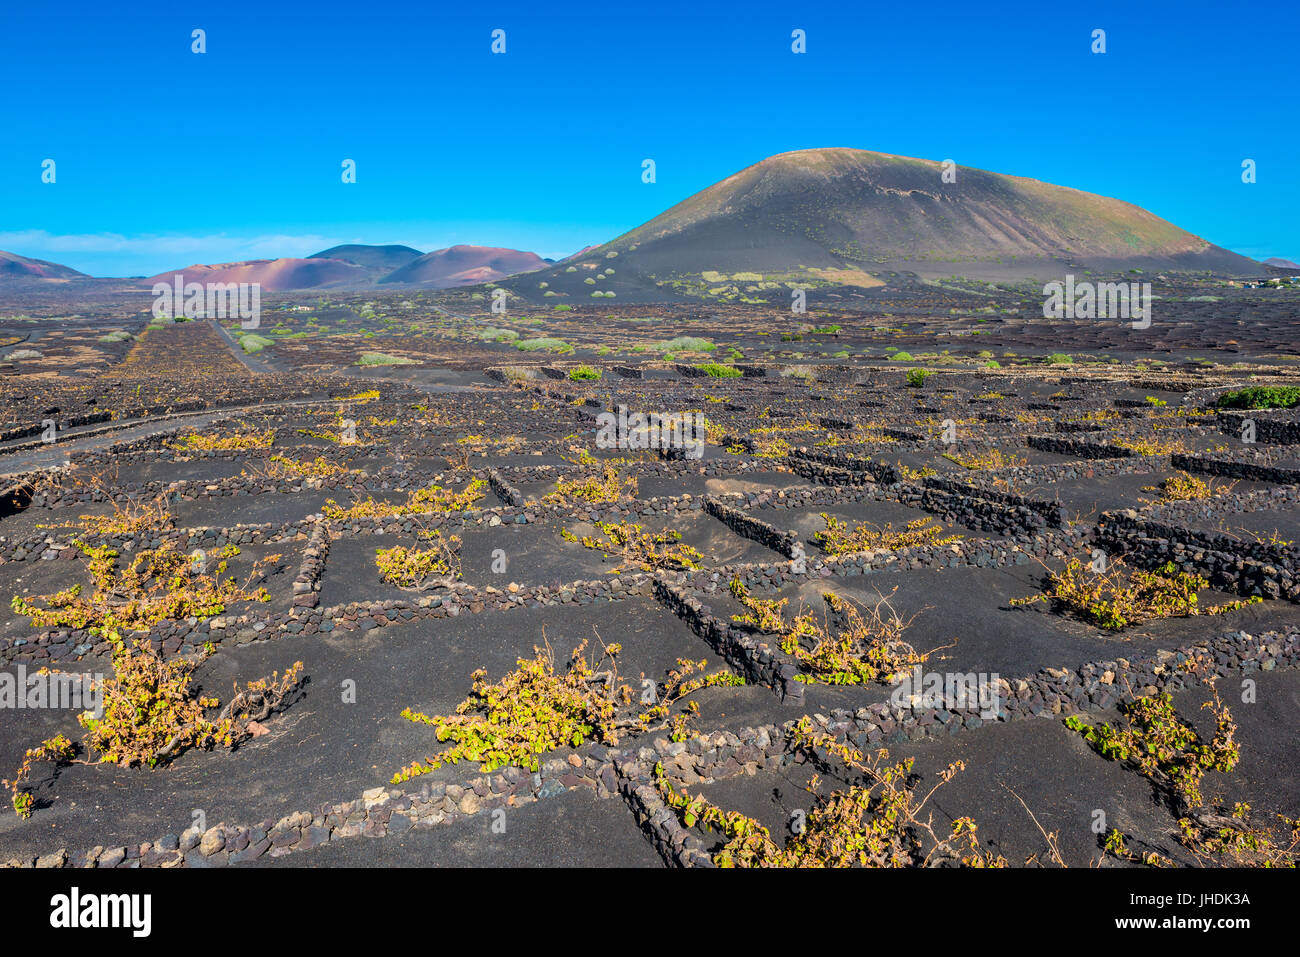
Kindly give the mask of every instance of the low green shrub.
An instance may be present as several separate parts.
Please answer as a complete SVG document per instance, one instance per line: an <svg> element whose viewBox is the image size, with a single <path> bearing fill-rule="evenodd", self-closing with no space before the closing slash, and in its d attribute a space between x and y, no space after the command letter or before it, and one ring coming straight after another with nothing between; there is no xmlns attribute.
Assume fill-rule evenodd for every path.
<svg viewBox="0 0 1300 957"><path fill-rule="evenodd" d="M1224 393L1217 398L1216 403L1217 408L1242 409L1258 409L1291 408L1300 403L1300 387L1286 386L1252 386Z"/></svg>
<svg viewBox="0 0 1300 957"><path fill-rule="evenodd" d="M733 366L724 365L719 363L705 363L696 367L711 377L720 378L733 378L743 376L743 372Z"/></svg>
<svg viewBox="0 0 1300 957"><path fill-rule="evenodd" d="M521 351L530 352L543 350L561 353L567 353L572 351L572 346L563 340L552 337L540 337L518 341L515 346Z"/></svg>
<svg viewBox="0 0 1300 957"><path fill-rule="evenodd" d="M380 352L366 352L361 354L357 366L379 366L415 364L415 361L409 358L393 356Z"/></svg>

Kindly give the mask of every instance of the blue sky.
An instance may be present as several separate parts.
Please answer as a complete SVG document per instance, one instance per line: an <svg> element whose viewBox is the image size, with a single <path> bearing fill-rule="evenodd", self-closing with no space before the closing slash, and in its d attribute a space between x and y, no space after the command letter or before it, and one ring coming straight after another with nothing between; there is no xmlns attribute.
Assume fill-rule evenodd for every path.
<svg viewBox="0 0 1300 957"><path fill-rule="evenodd" d="M426 250L462 242L523 248L556 258L630 229L700 189L776 152L822 146L862 147L1037 178L1129 200L1212 241L1248 255L1300 257L1300 137L1293 109L1298 8L1274 3L1261 20L1227 3L954 4L930 3L439 3L74 3L8 5L0 35L0 82L8 108L0 132L0 249L60 262L96 275L141 275L201 262L307 254L338 242L405 243ZM794 28L807 31L807 54L789 52ZM207 30L207 53L190 52L194 28ZM506 54L489 52L494 28L506 30ZM1107 31L1107 53L1089 52L1095 28ZM357 183L339 180L344 158L357 161ZM657 161L657 183L640 181L644 158ZM1241 183L1241 162L1257 162L1258 182ZM57 182L41 183L41 162L55 159Z"/></svg>

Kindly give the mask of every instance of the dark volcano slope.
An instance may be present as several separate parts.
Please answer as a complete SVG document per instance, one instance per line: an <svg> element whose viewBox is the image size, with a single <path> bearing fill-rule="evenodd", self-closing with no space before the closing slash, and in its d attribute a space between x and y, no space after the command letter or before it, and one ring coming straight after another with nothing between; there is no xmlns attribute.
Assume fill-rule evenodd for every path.
<svg viewBox="0 0 1300 957"><path fill-rule="evenodd" d="M336 259L363 267L372 280L377 280L408 264L422 255L420 251L404 245L375 245L352 244L332 247L307 257L311 259Z"/></svg>
<svg viewBox="0 0 1300 957"><path fill-rule="evenodd" d="M643 225L583 255L513 281L509 286L532 299L544 280L556 295L590 296L593 283L620 296L690 289L693 293L730 282L742 289L757 280L805 280L870 288L896 274L1018 279L1062 276L1065 272L1194 271L1230 275L1260 275L1264 269L1252 260L1216 246L1128 202L1028 179L957 166L955 182L944 183L942 163L851 149L816 149L780 154L745 169L679 203Z"/></svg>
<svg viewBox="0 0 1300 957"><path fill-rule="evenodd" d="M940 163L850 149L823 149L781 154L744 170L699 193L604 247L619 249L636 244L651 268L684 259L699 263L698 270L775 269L795 265L836 266L848 261L874 265L1017 260L1079 264L1100 269L1137 267L1259 273L1258 263L1215 246L1131 203L1024 178L958 167L955 183L943 183Z"/></svg>

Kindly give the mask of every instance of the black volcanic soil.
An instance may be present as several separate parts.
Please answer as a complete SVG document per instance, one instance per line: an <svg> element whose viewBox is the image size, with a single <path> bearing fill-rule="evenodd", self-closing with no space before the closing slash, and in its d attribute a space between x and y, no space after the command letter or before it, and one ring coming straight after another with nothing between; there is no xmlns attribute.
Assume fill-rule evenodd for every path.
<svg viewBox="0 0 1300 957"><path fill-rule="evenodd" d="M211 550L223 528L242 542L230 570L242 577L259 557L280 554L265 578L271 601L233 605L213 621L165 620L149 636L169 658L213 647L196 671L194 689L227 700L233 687L304 662L303 694L235 750L189 751L157 770L82 763L33 770L34 816L0 815L0 862L180 836L200 809L209 823L252 826L360 797L440 747L432 728L403 719L403 708L447 716L466 697L476 668L497 680L547 642L561 662L579 642L618 644L624 680L662 679L683 660L707 660L707 673L742 675L742 660L725 661L698 628L676 615L655 577L705 604L724 627L740 609L726 587L734 573L755 578L754 594L821 612L827 590L869 605L885 597L910 623L906 635L934 671L995 674L1014 684L1050 670L1152 655L1232 633L1294 633L1300 626L1290 586L1300 485L1286 470L1235 482L1203 472L1216 494L1190 506L1159 506L1149 487L1174 474L1170 449L1208 471L1225 462L1295 469L1295 444L1263 440L1248 446L1212 413L1216 395L1247 384L1296 384L1296 371L1280 356L1295 321L1287 290L1250 290L1172 276L1163 306L1186 327L1069 326L973 308L969 288L898 281L857 306L820 300L804 324L774 306L704 301L662 305L587 302L572 310L526 307L493 317L481 301L422 291L332 296L329 306L276 296L272 344L247 365L208 323L146 329L121 298L87 299L85 323L128 326L138 339L98 350L96 372L74 375L65 361L96 339L81 325L43 318L6 324L28 336L37 322L52 359L1 377L0 598L48 596L91 579L68 522L163 497L175 523L114 533L123 558L173 537ZM971 725L931 740L885 739L893 757L912 757L925 781L954 759L968 767L934 796L936 821L971 814L985 846L1017 865L1045 852L1045 838L1008 787L1058 839L1067 864L1082 868L1102 856L1091 823L1098 808L1138 846L1185 861L1171 815L1139 774L1094 752L1056 716ZM1095 547L1099 513L1124 507L1195 533L1228 533L1252 548L1273 540L1279 596L1220 615L1166 618L1111 633L1040 605L1010 606L1040 590L1045 571ZM603 797L573 774L535 803L506 806L504 835L485 810L420 830L351 838L257 862L271 866L665 864L617 789ZM1290 730L1300 691L1292 659L1278 653L1265 671L1226 667L1220 684L1240 726L1241 764L1205 782L1217 800L1247 800L1263 815L1295 811L1300 753ZM834 564L810 544L805 579L780 552L704 511L705 496L808 543L827 513L847 521L899 525L924 516L960 542L865 572L861 555ZM738 732L888 702L893 687L809 684L799 705L750 673L744 683L698 691L695 733ZM746 774L740 766L689 787L786 835L791 811L808 808L807 768L786 762ZM707 455L691 460L596 444L596 415L621 405L647 412L701 411L710 423ZM702 555L699 572L615 570L618 560L564 539L614 520L677 533ZM31 625L7 608L0 618L2 669L110 670L98 637ZM383 585L374 563L376 548L415 543L422 523L460 537L461 582L416 592ZM995 493L1064 504L1068 524L988 532L970 510L936 515L920 509L927 471L966 483L964 497L1007 519ZM325 501L399 504L432 483L455 490L493 479L470 509L368 520L320 518ZM0 720L0 768L17 769L27 749L58 732L82 740L72 711L24 707ZM638 480L636 496L611 503L545 504L559 476L596 472L603 462ZM571 767L674 744L663 730L625 736L615 748L558 748L540 757ZM465 762L396 788L466 783L484 775ZM562 343L536 352L482 337L485 327ZM1002 287L980 300L1001 311L1033 304L1028 290ZM29 431L49 415L82 431L48 445ZM1014 460L1003 467L964 468L950 460L995 449ZM415 357L414 365L357 367L362 351ZM1115 443L1159 440L1165 451L1112 458ZM1201 688L1178 692L1181 713L1203 723ZM74 465L53 475L26 475L35 458ZM1202 606L1250 596L1245 592L1205 589ZM1236 705L1245 678L1258 682L1257 705ZM698 368L712 361L748 374L715 377ZM901 464L901 482L860 469ZM1077 443L1048 451L1029 447L1030 438ZM310 471L273 473L271 455ZM955 449L941 441L946 419L959 431ZM356 423L355 443L338 435L344 419ZM186 433L211 450L177 448ZM932 373L918 386L905 377L918 367ZM772 659L790 660L767 638Z"/></svg>

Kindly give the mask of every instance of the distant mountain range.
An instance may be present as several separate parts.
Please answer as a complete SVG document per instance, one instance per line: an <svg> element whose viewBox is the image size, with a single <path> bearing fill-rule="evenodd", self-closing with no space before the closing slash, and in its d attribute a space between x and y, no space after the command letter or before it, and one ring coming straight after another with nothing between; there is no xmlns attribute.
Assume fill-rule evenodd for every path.
<svg viewBox="0 0 1300 957"><path fill-rule="evenodd" d="M1295 275L1300 273L1300 265L1288 259L1277 257L1271 257L1262 261L1263 266L1267 267L1271 271L1273 271Z"/></svg>
<svg viewBox="0 0 1300 957"><path fill-rule="evenodd" d="M303 259L275 259L213 265L196 265L151 277L143 282L174 281L175 273L183 273L186 282L260 282L264 290L275 291L317 289L359 289L381 284L395 284L436 288L444 288L482 283L544 266L547 261L533 253L501 248L460 245L424 254L408 246L343 245L330 248Z"/></svg>
<svg viewBox="0 0 1300 957"><path fill-rule="evenodd" d="M0 282L78 281L121 287L148 287L157 282L173 283L179 273L186 282L215 283L259 282L265 291L325 289L366 289L382 283L435 288L446 288L487 282L548 265L548 261L533 253L496 247L460 245L427 253L402 245L339 245L304 258L278 258L214 264L195 264L150 276L119 279L90 277L68 267L0 251Z"/></svg>
<svg viewBox="0 0 1300 957"><path fill-rule="evenodd" d="M519 250L462 245L427 253L405 246L342 245L306 257L191 266L144 279L115 282L146 285L183 273L189 282L260 282L265 290L359 289L389 286L444 288L499 282L527 299L614 296L651 299L714 295L744 301L747 293L794 285L872 288L900 275L994 279L1050 278L1070 272L1187 271L1238 276L1264 274L1266 266L1214 245L1130 203L1040 181L936 162L853 149L833 148L781 153L743 170L690 197L622 236L554 263ZM0 281L87 281L83 273L55 264L0 252ZM1268 266L1289 269L1295 265L1279 259Z"/></svg>

